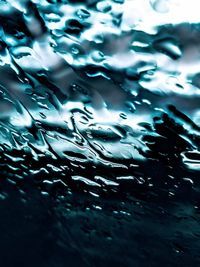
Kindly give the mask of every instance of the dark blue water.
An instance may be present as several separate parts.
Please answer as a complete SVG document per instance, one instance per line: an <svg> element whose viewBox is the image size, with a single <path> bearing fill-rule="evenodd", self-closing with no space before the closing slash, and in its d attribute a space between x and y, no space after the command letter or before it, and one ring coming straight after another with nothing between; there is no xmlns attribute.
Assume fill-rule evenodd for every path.
<svg viewBox="0 0 200 267"><path fill-rule="evenodd" d="M184 1L112 0L108 1L26 0L1 0L0 5L0 167L1 171L0 196L0 266L5 267L21 266L30 267L101 266L139 267L158 266L199 266L200 262L200 193L200 70L200 23L198 11L199 4L197 0Z"/></svg>

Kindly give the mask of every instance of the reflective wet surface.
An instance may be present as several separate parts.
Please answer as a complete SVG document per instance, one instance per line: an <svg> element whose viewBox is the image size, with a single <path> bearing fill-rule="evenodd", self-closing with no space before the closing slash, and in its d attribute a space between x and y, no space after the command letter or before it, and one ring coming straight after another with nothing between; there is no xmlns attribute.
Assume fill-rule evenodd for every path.
<svg viewBox="0 0 200 267"><path fill-rule="evenodd" d="M0 2L0 154L1 177L0 194L2 250L2 266L160 266L197 266L200 262L199 245L200 133L200 74L199 70L200 58L199 40L200 34L198 7L198 1L157 1L137 0L89 1L5 0Z"/></svg>

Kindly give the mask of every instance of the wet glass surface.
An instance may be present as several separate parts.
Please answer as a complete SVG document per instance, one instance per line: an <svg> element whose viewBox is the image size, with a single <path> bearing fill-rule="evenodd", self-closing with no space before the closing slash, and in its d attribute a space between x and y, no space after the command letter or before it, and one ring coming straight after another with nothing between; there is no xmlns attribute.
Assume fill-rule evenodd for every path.
<svg viewBox="0 0 200 267"><path fill-rule="evenodd" d="M73 266L199 266L200 262L200 215L200 182L200 31L199 4L197 0L184 1L178 0L102 0L73 1L61 0L1 0L0 5L0 164L1 171L0 198L1 253L0 262L2 266L56 267Z"/></svg>

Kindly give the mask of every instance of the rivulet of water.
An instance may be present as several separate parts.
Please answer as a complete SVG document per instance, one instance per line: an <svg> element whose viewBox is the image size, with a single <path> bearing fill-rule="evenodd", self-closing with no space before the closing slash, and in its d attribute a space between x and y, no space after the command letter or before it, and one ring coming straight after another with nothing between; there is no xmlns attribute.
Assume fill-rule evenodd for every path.
<svg viewBox="0 0 200 267"><path fill-rule="evenodd" d="M5 174L10 170L13 180L19 175L22 179L28 176L39 176L43 184L51 184L60 179L66 186L70 183L80 183L98 188L104 185L118 187L122 181L127 180L141 184L154 185L153 173L145 165L164 164L167 169L165 175L168 180L177 164L186 172L190 171L199 172L199 59L199 31L198 16L188 16L186 2L172 1L113 1L89 1L84 4L64 1L1 1L1 26L0 34L1 42L1 113L0 117L1 159ZM179 177L182 183L185 177ZM195 176L187 179L194 180ZM176 9L179 15L175 16ZM30 159L27 163L26 156Z"/></svg>
<svg viewBox="0 0 200 267"><path fill-rule="evenodd" d="M1 0L0 5L0 150L1 184L0 200L9 198L7 184L15 188L26 202L31 190L37 190L45 197L64 202L57 211L62 213L63 209L72 214L78 209L101 211L128 218L137 213L139 200L149 205L157 203L181 203L186 201L192 209L199 210L200 172L200 29L199 4L198 0L183 1L179 0L87 0L83 1L63 0ZM172 242L174 251L181 254L185 249ZM116 262L116 266L133 266L130 258L125 265ZM83 258L84 266L104 266L94 265ZM144 264L134 266L157 266L152 261L152 265ZM112 241L111 234L106 233L106 238ZM132 209L133 201L136 208Z"/></svg>

